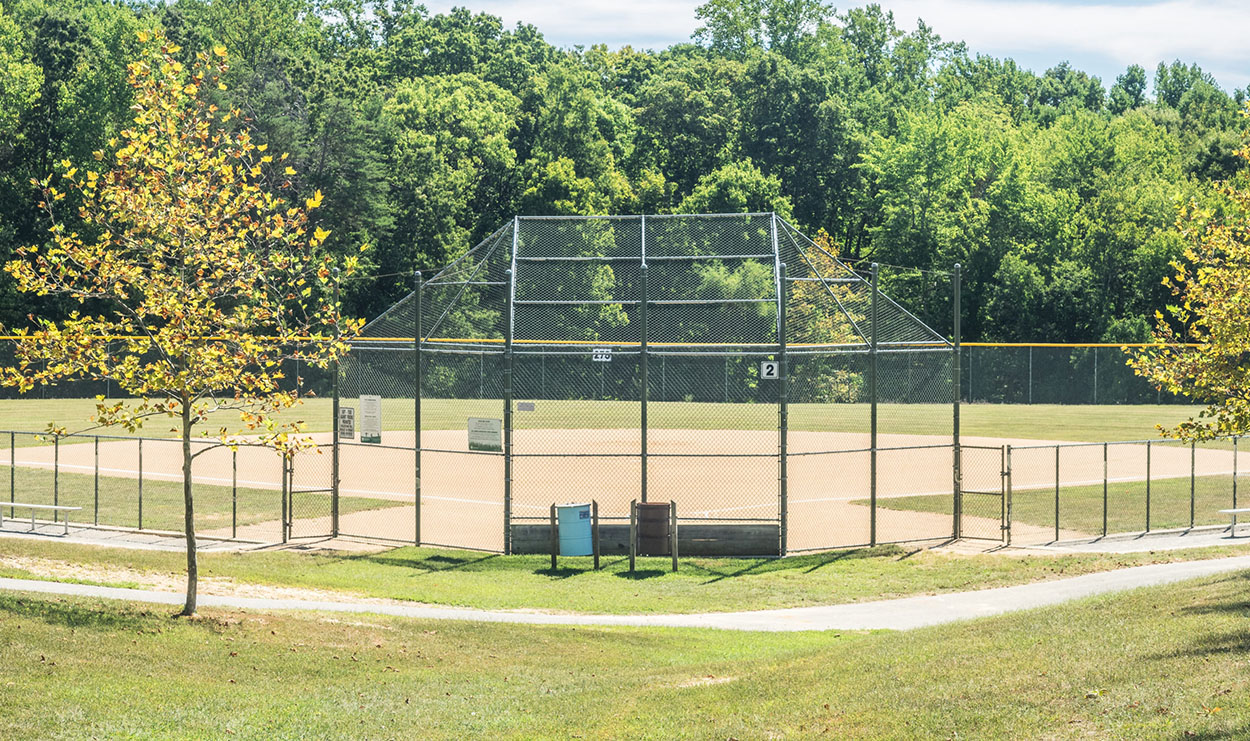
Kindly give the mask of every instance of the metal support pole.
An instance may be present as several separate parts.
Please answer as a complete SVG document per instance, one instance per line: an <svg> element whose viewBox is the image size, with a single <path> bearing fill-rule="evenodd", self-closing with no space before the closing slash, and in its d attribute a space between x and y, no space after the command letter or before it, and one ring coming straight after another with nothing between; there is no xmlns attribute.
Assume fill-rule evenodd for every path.
<svg viewBox="0 0 1250 741"><path fill-rule="evenodd" d="M788 292L786 264L782 262L779 267L779 287L781 291L779 298L778 336L779 380L779 483L780 555L785 556L788 548L788 413L789 379L786 312ZM674 570L676 570L676 538L674 534Z"/></svg>
<svg viewBox="0 0 1250 741"><path fill-rule="evenodd" d="M641 474L640 489L642 502L648 502L648 436L649 424L648 415L649 393L649 318L648 305L649 301L648 266L645 260L645 215L642 220L641 252L642 260L640 267L640 299L639 308L640 330L640 393L641 415L640 458Z"/></svg>
<svg viewBox="0 0 1250 741"><path fill-rule="evenodd" d="M281 470L280 476L281 482L281 490L282 512L281 535L283 544L288 542L290 529L290 517L288 491L287 464L285 455L280 454Z"/></svg>
<svg viewBox="0 0 1250 741"><path fill-rule="evenodd" d="M513 392L513 299L511 287L514 279L513 273L510 269L504 272L509 288L506 293L504 362L503 381L504 408L503 412L504 452L504 553L509 556L512 552L511 533L512 507L513 442L512 396Z"/></svg>
<svg viewBox="0 0 1250 741"><path fill-rule="evenodd" d="M1145 531L1150 533L1151 525L1151 451L1151 441L1148 440L1146 444L1146 499L1145 504L1146 526Z"/></svg>
<svg viewBox="0 0 1250 741"><path fill-rule="evenodd" d="M1028 349L1028 403L1032 405L1033 399L1033 348L1031 345Z"/></svg>
<svg viewBox="0 0 1250 741"><path fill-rule="evenodd" d="M10 458L9 469L10 475L9 479L10 489L10 500L11 504L15 502L15 474L16 468L15 445L15 432L10 431L9 438L9 444ZM11 506L9 514L10 518L14 517L14 508Z"/></svg>
<svg viewBox="0 0 1250 741"><path fill-rule="evenodd" d="M1103 444L1103 486L1102 519L1102 535L1105 537L1108 531L1108 483L1109 479L1108 474L1108 445L1105 441Z"/></svg>
<svg viewBox="0 0 1250 741"><path fill-rule="evenodd" d="M1011 453L1012 455L1012 446L1007 444L1005 454L1006 488L1006 542L1009 547L1012 542L1012 522L1013 516L1012 507L1013 503L1012 498L1013 493L1012 470Z"/></svg>
<svg viewBox="0 0 1250 741"><path fill-rule="evenodd" d="M1098 353L1097 348L1092 348L1093 356L1093 403L1098 404L1097 397L1098 367Z"/></svg>
<svg viewBox="0 0 1250 741"><path fill-rule="evenodd" d="M869 348L869 383L870 419L870 546L877 545L877 465L878 429L878 400L877 396L878 368L878 280L879 266L875 262L870 265L870 327Z"/></svg>
<svg viewBox="0 0 1250 741"><path fill-rule="evenodd" d="M1192 530L1195 524L1195 508L1196 486L1196 443L1191 442L1191 461L1190 484L1190 515L1189 526Z"/></svg>
<svg viewBox="0 0 1250 741"><path fill-rule="evenodd" d="M237 448L231 450L232 456L232 495L231 499L232 507L232 538L237 538L237 496L238 484L237 473L238 469L237 462Z"/></svg>
<svg viewBox="0 0 1250 741"><path fill-rule="evenodd" d="M54 435L54 469L53 506L59 505L59 446L60 434ZM54 509L53 514L54 523L59 521L59 512Z"/></svg>
<svg viewBox="0 0 1250 741"><path fill-rule="evenodd" d="M331 537L338 537L340 530L340 447L339 426L340 404L340 361L336 355L333 363L332 400L332 416L331 503ZM334 304L336 313L340 310L340 284L338 268L334 268ZM336 344L342 336L336 318L335 333Z"/></svg>
<svg viewBox="0 0 1250 741"><path fill-rule="evenodd" d="M1005 544L1007 540L1007 480L1008 476L1007 461L1007 447L1005 444L1000 450L1000 470L1001 474L1000 483L1000 538Z"/></svg>
<svg viewBox="0 0 1250 741"><path fill-rule="evenodd" d="M94 437L94 454L93 477L93 524L98 526L99 522L99 435Z"/></svg>
<svg viewBox="0 0 1250 741"><path fill-rule="evenodd" d="M143 530L143 438L138 438L138 529Z"/></svg>
<svg viewBox="0 0 1250 741"><path fill-rule="evenodd" d="M414 274L414 544L419 547L422 541L421 515L422 501L422 404L423 378L422 359L423 305L423 286L422 273L418 270Z"/></svg>
<svg viewBox="0 0 1250 741"><path fill-rule="evenodd" d="M953 471L953 536L956 540L962 537L962 462L960 436L960 395L961 360L960 356L961 334L961 264L955 263L952 278L953 302L953 345L952 349L953 403L952 435ZM874 280L874 303L876 294L875 278Z"/></svg>
<svg viewBox="0 0 1250 741"><path fill-rule="evenodd" d="M1054 509L1054 540L1058 542L1060 535L1060 445L1055 445L1055 486Z"/></svg>
<svg viewBox="0 0 1250 741"><path fill-rule="evenodd" d="M1233 469L1232 492L1232 508L1237 509L1237 499L1238 453L1238 445L1239 437L1233 437Z"/></svg>

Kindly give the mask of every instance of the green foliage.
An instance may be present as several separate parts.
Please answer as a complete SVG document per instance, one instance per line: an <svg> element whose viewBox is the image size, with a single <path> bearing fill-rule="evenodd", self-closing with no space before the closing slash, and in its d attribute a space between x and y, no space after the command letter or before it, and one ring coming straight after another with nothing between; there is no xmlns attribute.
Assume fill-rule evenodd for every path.
<svg viewBox="0 0 1250 741"><path fill-rule="evenodd" d="M30 183L65 158L77 163L119 133L131 116L125 61L136 56L135 29L156 23L182 48L183 63L219 44L232 54L226 90L205 92L223 109L238 108L253 140L290 154L292 197L326 196L327 250L341 258L365 242L376 246L360 265L378 278L344 287L350 312L373 317L411 289L410 271L444 266L515 214L778 210L809 234L825 230L843 258L948 270L956 259L964 264L965 339L1097 340L1120 322L1151 315L1167 303L1159 283L1182 248L1172 222L1177 201L1219 202L1210 183L1239 174L1237 105L1201 67L1176 60L1158 65L1150 92L1146 68L1131 65L1110 86L1065 62L1038 74L943 39L923 22L907 32L878 4L837 12L820 0L709 0L700 6L694 42L659 50L552 47L531 24L507 28L499 17L463 8L435 14L411 0L179 0L155 5L104 0L13 0L0 6L0 260L10 259L16 246L44 240ZM0 322L17 327L35 316L64 317L70 307L54 297L17 298L9 277L0 275ZM932 280L892 284L892 294L933 326L949 327L949 312ZM1029 315L1014 317L1010 308L1028 305Z"/></svg>

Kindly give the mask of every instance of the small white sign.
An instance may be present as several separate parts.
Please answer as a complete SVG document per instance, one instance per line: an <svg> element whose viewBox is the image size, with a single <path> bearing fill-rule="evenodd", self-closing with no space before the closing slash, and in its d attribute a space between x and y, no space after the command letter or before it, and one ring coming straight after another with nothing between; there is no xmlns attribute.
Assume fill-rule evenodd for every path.
<svg viewBox="0 0 1250 741"><path fill-rule="evenodd" d="M760 379L780 379L780 363L776 361L760 361Z"/></svg>
<svg viewBox="0 0 1250 741"><path fill-rule="evenodd" d="M355 409L351 407L340 407L338 421L338 438L341 440L355 440Z"/></svg>
<svg viewBox="0 0 1250 741"><path fill-rule="evenodd" d="M487 418L467 418L468 450L480 451L502 452L502 420Z"/></svg>
<svg viewBox="0 0 1250 741"><path fill-rule="evenodd" d="M594 348L592 352L592 360L599 362L610 362L612 359L612 348Z"/></svg>
<svg viewBox="0 0 1250 741"><path fill-rule="evenodd" d="M376 395L363 395L359 397L360 415L360 442L365 443L381 443L381 397Z"/></svg>
<svg viewBox="0 0 1250 741"><path fill-rule="evenodd" d="M528 411L531 412L535 411L536 407L534 402L519 401L517 404L517 411L520 412Z"/></svg>

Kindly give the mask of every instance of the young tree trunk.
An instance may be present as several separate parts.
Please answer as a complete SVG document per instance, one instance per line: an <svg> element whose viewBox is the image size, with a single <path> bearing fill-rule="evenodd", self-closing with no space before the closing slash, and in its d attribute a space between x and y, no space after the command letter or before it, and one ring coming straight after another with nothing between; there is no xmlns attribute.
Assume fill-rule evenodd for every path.
<svg viewBox="0 0 1250 741"><path fill-rule="evenodd" d="M194 526L194 510L192 489L191 416L191 402L189 394L184 394L182 400L182 444L183 466L184 522L186 543L187 567L187 587L184 607L180 615L185 616L193 616L196 612L197 590L197 550Z"/></svg>

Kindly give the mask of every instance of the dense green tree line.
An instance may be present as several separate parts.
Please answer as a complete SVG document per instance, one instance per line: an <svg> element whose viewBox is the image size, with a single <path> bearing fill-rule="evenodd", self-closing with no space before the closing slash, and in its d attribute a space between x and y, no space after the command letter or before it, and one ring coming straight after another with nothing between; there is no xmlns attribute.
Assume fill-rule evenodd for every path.
<svg viewBox="0 0 1250 741"><path fill-rule="evenodd" d="M352 311L373 317L410 288L409 271L443 265L514 214L560 214L777 210L809 234L824 230L843 258L863 267L870 260L940 272L964 263L964 337L991 340L1145 340L1151 315L1167 301L1161 279L1182 249L1174 224L1177 203L1212 199L1210 184L1235 172L1245 90L1228 94L1195 64L1161 63L1152 75L1133 65L1109 85L1063 62L1040 75L942 39L926 24L906 33L875 4L837 14L816 0L710 0L698 10L702 25L691 42L656 51L554 48L530 25L505 28L498 18L462 9L435 16L412 2L351 0L5 0L0 9L0 260L45 237L30 179L44 176L63 158L80 164L124 126L131 112L124 65L136 56L138 28L160 24L189 57L218 43L228 47L232 64L220 102L241 108L255 138L289 155L298 194L325 193L322 221L336 250L371 242L366 272L380 278L351 283L346 292ZM943 331L950 308L945 275L889 269L887 289ZM20 325L29 312L59 313L67 308L18 297L6 279L0 280L0 323Z"/></svg>

